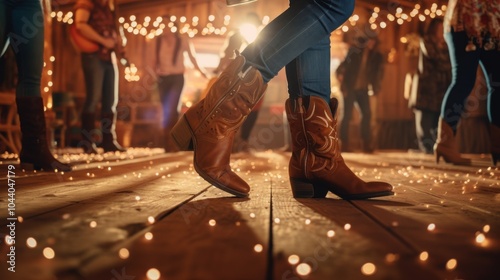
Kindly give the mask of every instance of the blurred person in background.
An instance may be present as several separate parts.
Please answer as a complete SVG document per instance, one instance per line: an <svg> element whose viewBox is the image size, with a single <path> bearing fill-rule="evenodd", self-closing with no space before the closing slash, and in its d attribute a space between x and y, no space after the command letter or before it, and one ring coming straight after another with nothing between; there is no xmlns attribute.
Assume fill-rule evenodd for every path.
<svg viewBox="0 0 500 280"><path fill-rule="evenodd" d="M342 151L347 152L353 151L349 144L349 127L355 102L357 104L361 115L360 133L363 141L362 146L363 151L367 153L372 153L373 149L371 125L371 118L370 95L376 95L380 92L384 70L384 58L382 54L378 49L379 40L374 34L366 34L356 37L354 44L350 47L345 59L339 66L336 72L338 78L341 84L340 88L344 98L344 116L342 120L340 131L340 137L342 145Z"/></svg>
<svg viewBox="0 0 500 280"><path fill-rule="evenodd" d="M83 148L85 153L98 153L95 136L96 131L95 124L98 104L101 103L100 121L102 138L99 145L106 152L126 151L117 141L115 129L116 123L116 109L118 101L119 91L118 85L119 79L118 75L117 54L123 62L124 54L124 44L126 40L123 34L117 27L116 4L114 0L77 0L74 7L76 28L81 35L99 45L95 52L81 52L82 67L85 80L86 97L82 112L81 119L82 140L79 145Z"/></svg>
<svg viewBox="0 0 500 280"><path fill-rule="evenodd" d="M500 109L500 69L499 65L500 57L500 0L450 0L445 17L444 26L444 36L449 49L452 71L452 81L442 101L441 113L439 119L437 140L433 150L438 163L441 157L447 162L458 165L471 165L470 159L461 156L455 137L458 124L466 107L466 101L474 86L476 80L477 68L481 67L487 82L488 91L487 104L487 112L490 125L491 150L493 165L495 165L500 157Z"/></svg>
<svg viewBox="0 0 500 280"><path fill-rule="evenodd" d="M26 0L22 1L8 0L1 0L0 5L0 56L11 46L15 55L18 72L18 80L16 88L16 103L20 121L22 138L21 139L22 149L19 155L22 168L49 171L70 171L72 167L59 161L51 154L47 140L45 115L43 102L40 89L43 65L44 49L44 16L41 0Z"/></svg>
<svg viewBox="0 0 500 280"><path fill-rule="evenodd" d="M435 18L431 20L424 34L420 39L418 70L417 74L413 77L412 86L409 99L409 107L412 108L415 115L415 123L418 147L420 151L432 155L435 142L442 100L447 89L451 81L451 67L448 49L443 36L443 23L442 19Z"/></svg>
<svg viewBox="0 0 500 280"><path fill-rule="evenodd" d="M187 54L191 62L197 70L201 73L203 77L207 78L206 71L199 66L196 59L196 54L194 46L187 36L180 33L177 25L174 23L170 29L166 28L162 34L157 39L155 54L155 66L159 91L163 112L163 119L162 124L164 135L164 141L163 146L166 153L179 151L177 147L172 141L170 133L172 128L178 120L180 114L181 104L180 99L185 82L184 74L186 70L184 62L184 54ZM170 17L164 16L165 19Z"/></svg>

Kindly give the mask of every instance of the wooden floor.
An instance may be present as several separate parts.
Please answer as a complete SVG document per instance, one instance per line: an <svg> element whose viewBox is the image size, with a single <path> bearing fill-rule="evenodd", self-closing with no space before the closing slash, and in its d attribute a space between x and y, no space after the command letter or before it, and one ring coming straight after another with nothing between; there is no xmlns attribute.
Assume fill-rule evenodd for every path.
<svg viewBox="0 0 500 280"><path fill-rule="evenodd" d="M154 149L132 149L126 153L85 158L81 154L62 158L75 164L74 171L65 173L50 173L15 170L15 259L15 273L8 271L10 246L5 245L6 235L13 235L9 228L7 168L12 159L3 159L1 167L1 231L2 235L0 279L126 279L385 279L500 279L500 169L491 167L489 156L473 156L473 167L462 167L435 163L432 156L402 152L380 152L373 154L343 154L347 164L363 179L388 181L395 186L396 196L362 201L344 201L332 194L326 199L294 199L291 194L287 172L289 153L273 151L233 155L232 166L252 187L249 199L235 198L211 186L197 175L192 166L192 152L166 154Z"/></svg>

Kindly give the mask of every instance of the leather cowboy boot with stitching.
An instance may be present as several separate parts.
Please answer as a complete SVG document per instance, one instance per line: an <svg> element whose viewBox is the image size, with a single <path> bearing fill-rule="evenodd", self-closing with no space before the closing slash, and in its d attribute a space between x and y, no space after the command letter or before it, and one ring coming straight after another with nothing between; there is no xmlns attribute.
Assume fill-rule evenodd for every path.
<svg viewBox="0 0 500 280"><path fill-rule="evenodd" d="M238 54L235 58L221 74L210 88L206 97L189 109L180 119L174 127L172 131L173 138L181 150L194 150L194 167L200 176L216 187L239 197L247 197L250 189L248 184L231 170L229 163L235 134L253 108L262 97L267 87L259 71L252 67L244 70L245 58Z"/></svg>
<svg viewBox="0 0 500 280"><path fill-rule="evenodd" d="M392 186L384 182L365 182L355 175L346 165L341 155L337 133L335 116L338 104L337 99L333 98L329 105L322 98L314 96L308 96L286 100L286 110L292 138L292 156L290 160L289 169L290 180L293 196L297 198L324 198L329 191L344 199L351 200L393 195Z"/></svg>

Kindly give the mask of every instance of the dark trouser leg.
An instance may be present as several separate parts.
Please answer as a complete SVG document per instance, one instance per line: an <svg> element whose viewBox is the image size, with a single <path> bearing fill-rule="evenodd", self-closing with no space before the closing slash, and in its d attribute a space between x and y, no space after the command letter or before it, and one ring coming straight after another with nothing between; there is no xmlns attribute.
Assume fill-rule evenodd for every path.
<svg viewBox="0 0 500 280"><path fill-rule="evenodd" d="M159 77L158 84L163 113L163 120L162 124L164 136L163 135L164 140L163 145L166 152L174 152L179 150L174 143L170 132L177 121L180 113L180 99L185 80L183 74L176 74L178 75L161 76Z"/></svg>
<svg viewBox="0 0 500 280"><path fill-rule="evenodd" d="M450 60L452 68L452 82L443 99L441 112L441 116L444 120L452 129L454 134L456 132L457 126L465 107L466 100L473 88L476 78L476 73L479 62L479 57L481 51L479 47L474 51L467 52L464 47L468 44L468 39L465 31L461 32L450 32L445 34L445 38L448 45L450 56Z"/></svg>
<svg viewBox="0 0 500 280"><path fill-rule="evenodd" d="M373 152L373 146L371 134L371 113L370 102L367 90L356 90L356 97L357 101L361 114L361 119L360 128L361 136L363 140L363 150L366 152Z"/></svg>
<svg viewBox="0 0 500 280"><path fill-rule="evenodd" d="M342 151L349 151L351 150L349 146L349 129L350 123L352 116L353 106L354 108L355 97L353 92L348 92L344 94L344 111L340 129L340 137L342 145Z"/></svg>

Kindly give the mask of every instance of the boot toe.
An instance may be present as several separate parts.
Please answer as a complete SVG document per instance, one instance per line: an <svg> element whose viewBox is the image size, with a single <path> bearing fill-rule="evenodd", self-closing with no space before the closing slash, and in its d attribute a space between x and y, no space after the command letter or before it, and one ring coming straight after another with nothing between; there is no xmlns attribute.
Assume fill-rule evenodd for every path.
<svg viewBox="0 0 500 280"><path fill-rule="evenodd" d="M222 190L232 194L238 197L247 197L250 190L250 186L246 182L233 172L229 170L225 170L221 172L198 172L200 175L202 177L214 186Z"/></svg>

